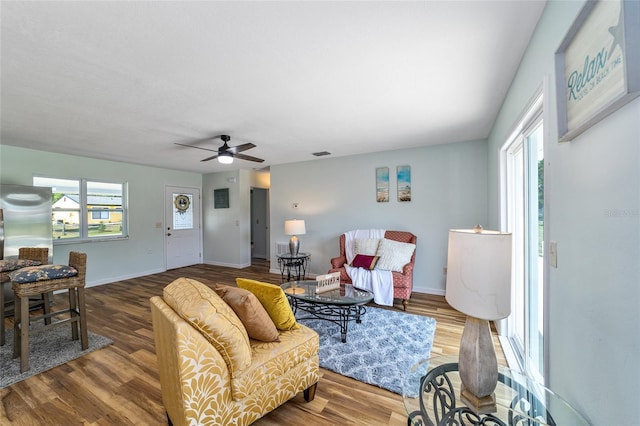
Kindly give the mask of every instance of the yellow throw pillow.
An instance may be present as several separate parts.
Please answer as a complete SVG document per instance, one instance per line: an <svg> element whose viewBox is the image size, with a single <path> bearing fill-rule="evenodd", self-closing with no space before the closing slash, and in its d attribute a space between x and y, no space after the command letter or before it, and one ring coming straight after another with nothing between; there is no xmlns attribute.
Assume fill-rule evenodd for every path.
<svg viewBox="0 0 640 426"><path fill-rule="evenodd" d="M248 334L242 323L231 307L224 302L211 288L195 280L186 278L178 278L163 289L163 299L176 313L195 328L215 347L225 360L232 378L245 369L251 364L251 349Z"/></svg>
<svg viewBox="0 0 640 426"><path fill-rule="evenodd" d="M296 329L299 327L294 316L293 312L284 292L280 286L249 279L237 278L236 281L238 287L245 289L253 293L264 307L277 329L286 331Z"/></svg>
<svg viewBox="0 0 640 426"><path fill-rule="evenodd" d="M249 291L241 288L220 284L216 284L214 288L215 292L231 307L242 322L245 327L250 338L266 342L280 341L279 333L269 315L255 295Z"/></svg>

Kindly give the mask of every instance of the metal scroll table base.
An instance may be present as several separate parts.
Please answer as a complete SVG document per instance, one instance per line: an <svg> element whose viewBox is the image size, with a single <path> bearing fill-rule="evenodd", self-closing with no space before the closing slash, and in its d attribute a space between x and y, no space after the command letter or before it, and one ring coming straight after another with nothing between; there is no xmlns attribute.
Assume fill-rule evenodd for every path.
<svg viewBox="0 0 640 426"><path fill-rule="evenodd" d="M357 323L361 323L361 317L366 313L366 307L363 305L340 305L320 304L312 303L290 297L291 304L295 315L298 309L311 315L308 316L298 317L298 319L318 319L332 322L340 327L341 335L341 342L346 343L348 327L349 321L353 320Z"/></svg>
<svg viewBox="0 0 640 426"><path fill-rule="evenodd" d="M458 363L449 363L434 368L420 378L420 410L410 413L408 419L408 425L425 425L429 426L442 425L461 425L530 426L547 425L556 426L555 422L543 403L529 390L517 381L500 373L498 380L514 390L515 395L511 400L507 418L500 418L493 414L478 414L466 406L457 406L456 395L456 389L447 373L458 372Z"/></svg>

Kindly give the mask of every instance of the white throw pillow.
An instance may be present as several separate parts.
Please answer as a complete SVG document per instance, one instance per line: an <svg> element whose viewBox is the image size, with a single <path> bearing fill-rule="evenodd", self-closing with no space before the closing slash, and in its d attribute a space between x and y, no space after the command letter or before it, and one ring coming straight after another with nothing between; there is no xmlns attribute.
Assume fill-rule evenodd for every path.
<svg viewBox="0 0 640 426"><path fill-rule="evenodd" d="M373 256L377 254L380 239L374 238L368 238L366 239L355 239L354 244L354 255L360 254Z"/></svg>
<svg viewBox="0 0 640 426"><path fill-rule="evenodd" d="M415 249L416 245L412 243L405 243L387 239L382 239L379 244L377 253L379 259L374 269L389 270L398 272L402 272L405 265L410 262L412 256Z"/></svg>

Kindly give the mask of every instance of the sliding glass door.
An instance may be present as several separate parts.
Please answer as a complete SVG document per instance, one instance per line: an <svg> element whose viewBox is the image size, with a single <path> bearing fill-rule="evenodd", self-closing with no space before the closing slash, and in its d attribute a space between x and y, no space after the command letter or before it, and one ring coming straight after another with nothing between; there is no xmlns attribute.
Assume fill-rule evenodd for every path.
<svg viewBox="0 0 640 426"><path fill-rule="evenodd" d="M544 383L544 293L543 279L544 253L544 164L542 106L542 97L540 96L505 146L503 152L503 221L503 228L513 233L513 262L512 315L507 319L506 335L520 368L539 381Z"/></svg>

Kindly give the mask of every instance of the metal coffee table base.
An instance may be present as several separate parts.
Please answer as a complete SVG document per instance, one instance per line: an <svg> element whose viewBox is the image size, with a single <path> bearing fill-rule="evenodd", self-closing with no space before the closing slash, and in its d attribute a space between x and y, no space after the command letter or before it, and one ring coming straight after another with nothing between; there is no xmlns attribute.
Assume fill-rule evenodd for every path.
<svg viewBox="0 0 640 426"><path fill-rule="evenodd" d="M296 314L298 309L311 315L309 316L300 317L299 319L319 319L329 321L339 325L341 333L341 340L344 344L347 338L348 322L354 319L356 323L361 323L361 316L365 314L367 308L363 305L335 305L315 304L296 299L290 299L294 314Z"/></svg>

